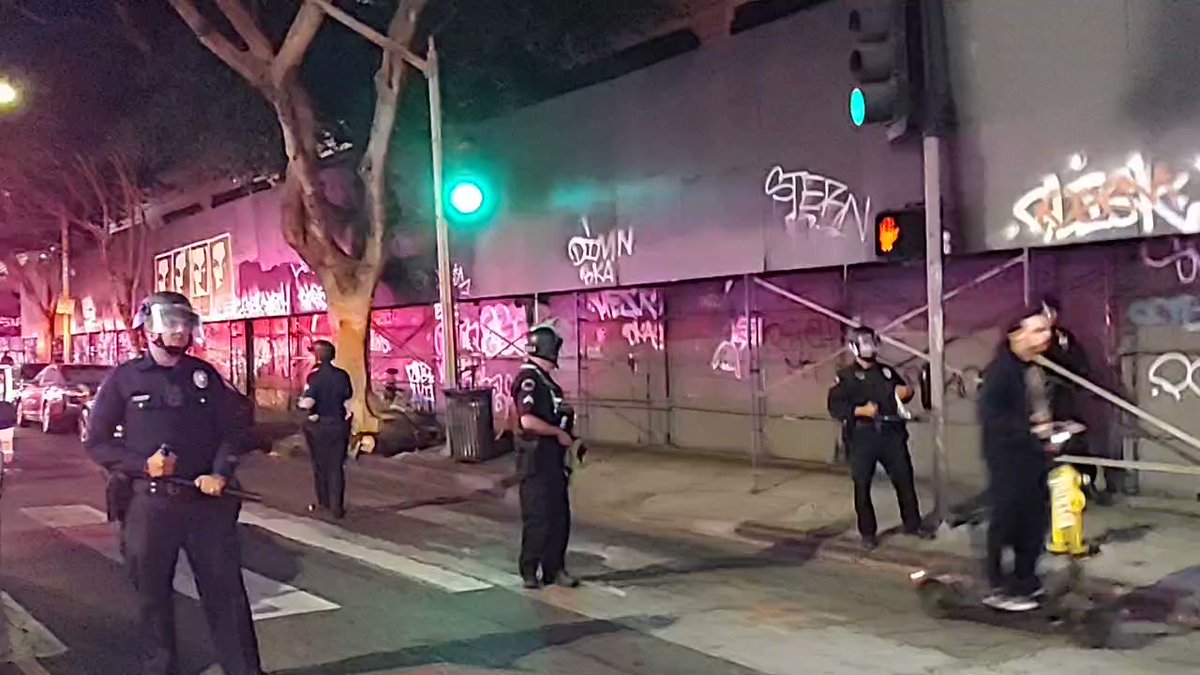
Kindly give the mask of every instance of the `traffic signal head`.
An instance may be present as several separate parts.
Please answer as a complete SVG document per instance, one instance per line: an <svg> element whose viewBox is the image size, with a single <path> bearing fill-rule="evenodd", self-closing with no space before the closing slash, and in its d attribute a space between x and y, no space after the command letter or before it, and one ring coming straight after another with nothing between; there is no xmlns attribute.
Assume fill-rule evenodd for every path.
<svg viewBox="0 0 1200 675"><path fill-rule="evenodd" d="M920 90L920 63L919 20L918 7L910 0L851 0L848 21L854 44L849 57L850 70L858 85L851 90L849 100L850 117L855 126L883 123L889 125L889 137L895 140L906 132L908 119L915 112L914 97Z"/></svg>
<svg viewBox="0 0 1200 675"><path fill-rule="evenodd" d="M491 180L481 173L475 172L459 172L447 177L444 189L443 198L447 206L446 212L448 220L452 223L463 225L477 224L490 219L495 212L498 200L498 196Z"/></svg>
<svg viewBox="0 0 1200 675"><path fill-rule="evenodd" d="M895 211L881 212L875 218L875 255L882 260L911 260L920 259L925 256L925 223L924 210L916 208Z"/></svg>

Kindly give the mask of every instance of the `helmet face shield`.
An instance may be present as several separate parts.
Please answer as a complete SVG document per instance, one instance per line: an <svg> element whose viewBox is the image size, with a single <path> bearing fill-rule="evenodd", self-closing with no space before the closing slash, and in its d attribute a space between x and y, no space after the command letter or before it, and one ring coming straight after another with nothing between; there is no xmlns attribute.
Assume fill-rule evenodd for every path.
<svg viewBox="0 0 1200 675"><path fill-rule="evenodd" d="M878 341L874 333L870 331L860 330L856 330L849 336L848 346L851 352L860 359L869 360L876 358L878 351Z"/></svg>
<svg viewBox="0 0 1200 675"><path fill-rule="evenodd" d="M182 353L194 344L203 343L203 326L200 317L187 304L167 303L151 303L146 308L142 327L150 336L150 341L173 354Z"/></svg>

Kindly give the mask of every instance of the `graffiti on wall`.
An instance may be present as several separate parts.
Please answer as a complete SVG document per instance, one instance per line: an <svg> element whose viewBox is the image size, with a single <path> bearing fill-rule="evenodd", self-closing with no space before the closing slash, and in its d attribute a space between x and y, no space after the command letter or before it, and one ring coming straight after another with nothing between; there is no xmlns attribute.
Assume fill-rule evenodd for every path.
<svg viewBox="0 0 1200 675"><path fill-rule="evenodd" d="M1152 269L1162 269L1173 266L1179 283L1183 285L1189 285L1197 281L1197 275L1200 270L1200 254L1192 242L1185 244L1177 239L1171 239L1171 253L1160 258L1152 256L1149 251L1149 242L1143 242L1140 247L1140 253L1143 264Z"/></svg>
<svg viewBox="0 0 1200 675"><path fill-rule="evenodd" d="M1196 383L1195 375L1200 366L1200 358L1192 357L1179 352L1170 352L1158 356L1151 364L1148 370L1148 381L1152 385L1150 391L1152 397L1157 397L1163 394L1169 395L1176 401L1182 401L1186 393L1200 398L1200 385Z"/></svg>
<svg viewBox="0 0 1200 675"><path fill-rule="evenodd" d="M523 308L512 303L498 302L480 306L477 318L469 316L460 308L458 312L459 335L458 344L460 353L477 354L486 359L501 358L523 358L525 337L529 330ZM434 349L438 358L442 356L443 319L441 307L439 303L435 307Z"/></svg>
<svg viewBox="0 0 1200 675"><path fill-rule="evenodd" d="M1140 153L1134 153L1125 164L1110 170L1087 171L1086 158L1078 154L1071 162L1072 177L1065 181L1058 173L1047 175L1041 183L1017 199L1013 206L1014 220L1006 231L1010 240L1024 234L1038 238L1047 243L1072 239L1083 239L1097 232L1140 229L1140 234L1154 234L1160 224L1170 228L1170 232L1191 233L1200 232L1200 205L1183 191L1190 181L1190 171L1176 169L1166 161L1148 162Z"/></svg>
<svg viewBox="0 0 1200 675"><path fill-rule="evenodd" d="M762 331L762 318L749 319L744 316L739 316L736 320L732 321L730 327L729 337L719 343L713 353L710 363L712 370L716 371L732 373L736 379L741 379L748 369L748 350L751 344L758 345Z"/></svg>
<svg viewBox="0 0 1200 675"><path fill-rule="evenodd" d="M872 228L871 201L869 197L861 199L852 192L846 184L831 178L806 171L786 171L778 165L768 171L764 189L765 193L774 201L787 205L788 209L784 219L788 234L794 238L806 230L818 230L834 236L856 235L865 243Z"/></svg>
<svg viewBox="0 0 1200 675"><path fill-rule="evenodd" d="M410 386L411 394L410 400L413 407L421 412L430 412L434 409L435 401L435 388L436 382L433 370L427 363L419 360L414 360L405 365L406 376Z"/></svg>
<svg viewBox="0 0 1200 675"><path fill-rule="evenodd" d="M455 262L452 267L452 284L457 292L457 297L464 298L470 297L472 281L466 274L462 266Z"/></svg>
<svg viewBox="0 0 1200 675"><path fill-rule="evenodd" d="M620 335L630 347L646 344L655 350L661 351L665 344L662 297L656 289L624 289L620 290L608 290L589 293L584 296L585 307L596 320L603 322L620 322ZM608 330L600 326L595 333L597 347L602 347L607 338Z"/></svg>
<svg viewBox="0 0 1200 675"><path fill-rule="evenodd" d="M296 310L302 314L324 312L328 310L328 303L325 290L318 277L304 264L289 264L288 266L292 274L295 288Z"/></svg>
<svg viewBox="0 0 1200 675"><path fill-rule="evenodd" d="M584 234L571 237L567 244L568 259L577 270L581 281L586 286L608 285L617 284L617 262L620 258L632 256L634 251L634 233L632 229L616 227L604 233L593 234L588 217L585 215L580 218L580 225Z"/></svg>
<svg viewBox="0 0 1200 675"><path fill-rule="evenodd" d="M1127 314L1130 323L1140 328L1157 327L1178 328L1188 332L1200 332L1200 297L1193 295L1179 295L1172 297L1154 297L1141 299L1130 303Z"/></svg>

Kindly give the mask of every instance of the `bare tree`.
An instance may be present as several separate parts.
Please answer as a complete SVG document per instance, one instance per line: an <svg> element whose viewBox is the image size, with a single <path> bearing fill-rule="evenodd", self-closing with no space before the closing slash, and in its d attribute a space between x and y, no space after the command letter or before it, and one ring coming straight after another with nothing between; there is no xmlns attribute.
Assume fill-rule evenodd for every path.
<svg viewBox="0 0 1200 675"><path fill-rule="evenodd" d="M9 221L28 223L53 222L82 232L94 242L107 273L115 309L128 325L133 305L143 291L148 248L147 223L144 210L146 197L124 157L116 152L97 160L79 154L70 162L60 162L57 158L27 159L18 170L9 162L1 163L0 170L10 195L6 203Z"/></svg>
<svg viewBox="0 0 1200 675"><path fill-rule="evenodd" d="M0 275L10 278L21 291L22 304L34 308L42 325L40 333L43 339L39 339L39 359L49 361L53 351L53 346L58 334L56 321L57 317L57 307L60 296L60 275L59 258L53 255L20 252L7 254L0 261ZM5 243L0 243L0 247L9 248Z"/></svg>
<svg viewBox="0 0 1200 675"><path fill-rule="evenodd" d="M367 406L369 383L366 365L372 297L384 269L387 231L386 164L397 115L397 106L407 67L399 56L384 49L375 82L376 97L370 137L358 171L366 190L368 221L366 228L352 228L348 243L339 241L335 235L333 209L320 186L318 144L322 134L313 100L299 77L299 67L327 16L328 4L303 0L279 45L270 40L261 20L242 0L214 0L217 9L232 29L232 35L209 20L193 0L169 0L173 7L203 45L257 89L274 109L282 134L287 163L282 219L284 238L319 277L325 289L341 366L350 373L355 393L353 412L356 432L378 432L380 419ZM400 0L386 32L390 42L406 46L412 43L426 0Z"/></svg>

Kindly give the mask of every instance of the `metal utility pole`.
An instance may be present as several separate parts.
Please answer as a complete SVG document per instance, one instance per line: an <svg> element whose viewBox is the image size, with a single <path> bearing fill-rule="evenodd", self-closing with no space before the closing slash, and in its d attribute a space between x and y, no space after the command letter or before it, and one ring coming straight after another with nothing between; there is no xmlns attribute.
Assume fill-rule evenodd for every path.
<svg viewBox="0 0 1200 675"><path fill-rule="evenodd" d="M950 123L950 97L947 68L944 14L942 0L920 0L920 22L924 75L922 108L924 196L925 206L929 354L933 434L934 440L933 475L935 486L935 514L938 525L947 521L949 508L948 499L949 470L945 412L945 335L941 161L941 139Z"/></svg>
<svg viewBox="0 0 1200 675"><path fill-rule="evenodd" d="M62 325L61 333L63 346L62 358L64 363L72 363L72 321L74 315L70 284L70 249L69 226L68 221L63 217L60 224L61 280L61 292L59 301L56 308L56 317L61 317ZM54 348L51 344L51 353Z"/></svg>
<svg viewBox="0 0 1200 675"><path fill-rule="evenodd" d="M434 39L430 36L424 71L428 84L430 115L432 163L440 306L442 311L444 383L447 389L457 389L459 385L459 376L457 352L457 321L454 300L454 292L447 220L445 214L443 179L443 144L439 62Z"/></svg>

